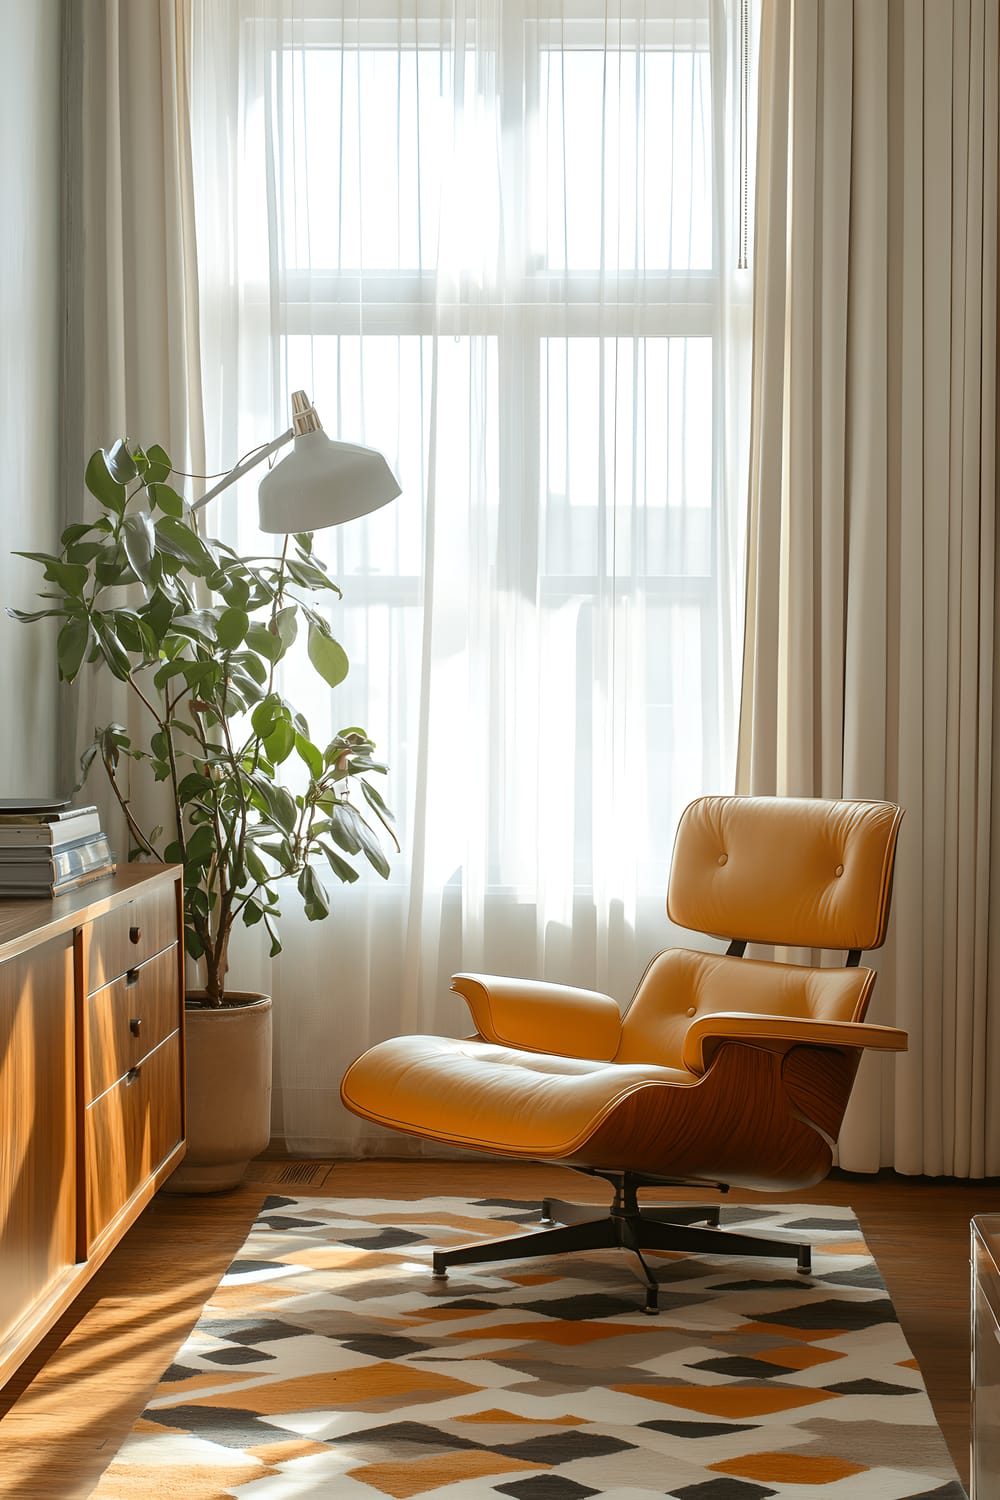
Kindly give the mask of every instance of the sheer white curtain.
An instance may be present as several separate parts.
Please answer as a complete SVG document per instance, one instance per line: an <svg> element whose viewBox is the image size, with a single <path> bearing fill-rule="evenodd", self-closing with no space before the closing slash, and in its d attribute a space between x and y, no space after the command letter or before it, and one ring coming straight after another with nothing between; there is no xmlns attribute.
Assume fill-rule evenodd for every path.
<svg viewBox="0 0 1000 1500"><path fill-rule="evenodd" d="M270 973L276 1020L275 1133L299 1151L377 1150L384 1144L337 1102L343 1066L371 1041L406 1029L451 1031L468 1023L447 982L454 970L484 968L580 983L628 998L649 956L667 940L662 898L677 815L691 795L732 785L749 360L749 272L738 270L738 44L745 8L718 0L479 0L349 0L345 6L278 0L203 0L192 12L192 107L205 405L210 467L221 468L286 426L290 390L308 389L330 434L380 447L402 482L403 498L372 517L316 538L345 592L330 619L353 664L345 685L308 707L314 736L363 723L392 767L386 794L398 814L401 846L388 884L374 876L333 890L330 920L308 925L287 891L283 952ZM216 522L256 549L252 493L216 511Z"/></svg>

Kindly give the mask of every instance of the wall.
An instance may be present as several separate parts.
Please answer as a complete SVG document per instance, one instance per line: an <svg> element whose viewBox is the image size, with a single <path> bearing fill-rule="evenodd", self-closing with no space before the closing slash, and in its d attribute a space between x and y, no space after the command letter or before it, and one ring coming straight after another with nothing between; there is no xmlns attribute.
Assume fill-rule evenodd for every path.
<svg viewBox="0 0 1000 1500"><path fill-rule="evenodd" d="M0 0L0 366L0 606L32 607L41 573L37 566L11 556L11 549L55 551L60 527L58 468L61 276L60 61L62 0ZM57 688L53 638L49 624L19 625L0 610L0 796L46 794L57 789Z"/></svg>

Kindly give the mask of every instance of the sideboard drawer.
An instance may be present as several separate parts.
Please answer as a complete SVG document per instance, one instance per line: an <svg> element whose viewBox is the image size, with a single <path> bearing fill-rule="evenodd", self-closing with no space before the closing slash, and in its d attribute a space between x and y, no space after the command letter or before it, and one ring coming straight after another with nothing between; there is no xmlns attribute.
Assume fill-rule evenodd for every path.
<svg viewBox="0 0 1000 1500"><path fill-rule="evenodd" d="M175 882L165 881L148 890L139 890L134 897L103 914L91 924L87 970L87 993L92 993L124 975L177 941L178 929Z"/></svg>
<svg viewBox="0 0 1000 1500"><path fill-rule="evenodd" d="M177 1031L128 1074L87 1108L85 1118L87 1241L89 1247L139 1188L181 1140L180 1035Z"/></svg>
<svg viewBox="0 0 1000 1500"><path fill-rule="evenodd" d="M88 997L86 1002L85 1103L90 1104L137 1065L163 1041L180 1027L182 998L178 964L178 946L174 945Z"/></svg>

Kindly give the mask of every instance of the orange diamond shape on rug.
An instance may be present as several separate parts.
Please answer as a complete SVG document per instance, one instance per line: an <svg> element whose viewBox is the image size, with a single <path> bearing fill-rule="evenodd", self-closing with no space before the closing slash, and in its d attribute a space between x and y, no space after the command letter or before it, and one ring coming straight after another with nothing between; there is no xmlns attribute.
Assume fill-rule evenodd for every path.
<svg viewBox="0 0 1000 1500"><path fill-rule="evenodd" d="M560 1417L543 1418L525 1416L502 1409L489 1409L481 1412L457 1416L453 1420L457 1422L484 1424L522 1424L548 1427L555 1426L586 1426L591 1419L584 1419L570 1414Z"/></svg>
<svg viewBox="0 0 1000 1500"><path fill-rule="evenodd" d="M801 1485L829 1485L858 1473L867 1471L867 1466L851 1463L841 1459L828 1456L813 1456L788 1452L762 1452L708 1466L713 1470L735 1477L768 1482Z"/></svg>
<svg viewBox="0 0 1000 1500"><path fill-rule="evenodd" d="M395 1404L401 1396L411 1403L474 1392L480 1388L454 1378L406 1365L385 1361L378 1364L324 1372L271 1382L263 1380L254 1385L252 1395L244 1388L238 1391L217 1393L193 1400L191 1404L240 1409L252 1405L254 1411L261 1416L331 1407L354 1409L370 1405L377 1409L385 1402Z"/></svg>
<svg viewBox="0 0 1000 1500"><path fill-rule="evenodd" d="M819 1390L771 1386L646 1386L637 1385L615 1385L612 1389L628 1394L684 1409L725 1418L752 1417L796 1408L835 1398L835 1393Z"/></svg>
<svg viewBox="0 0 1000 1500"><path fill-rule="evenodd" d="M398 1500L439 1489L444 1486L491 1475L528 1470L532 1471L549 1470L551 1465L523 1461L480 1450L472 1450L430 1456L420 1459L378 1463L348 1471L350 1477Z"/></svg>

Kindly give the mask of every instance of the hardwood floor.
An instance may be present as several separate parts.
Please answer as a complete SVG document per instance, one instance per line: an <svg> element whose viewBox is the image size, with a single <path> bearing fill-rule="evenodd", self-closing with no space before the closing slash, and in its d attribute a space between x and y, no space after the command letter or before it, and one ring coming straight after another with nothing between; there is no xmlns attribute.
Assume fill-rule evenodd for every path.
<svg viewBox="0 0 1000 1500"><path fill-rule="evenodd" d="M270 1158L254 1162L241 1189L206 1199L159 1194L63 1319L0 1394L0 1495L26 1500L84 1500L132 1426L159 1377L243 1241L265 1194L276 1191L342 1197L416 1198L434 1194L539 1198L546 1193L603 1202L601 1187L563 1169L480 1162L299 1162ZM767 1201L805 1201L853 1206L885 1280L907 1339L921 1365L933 1405L962 1479L968 1483L969 1319L969 1219L979 1213L1000 1212L1000 1185L836 1174L806 1195L767 1195ZM732 1194L732 1200L761 1201L750 1194Z"/></svg>

